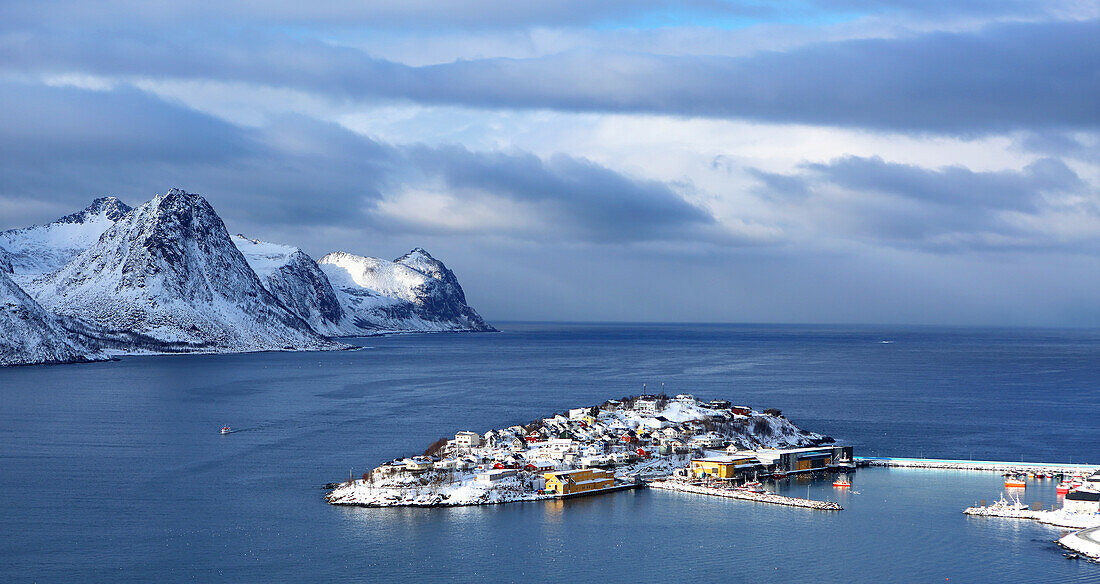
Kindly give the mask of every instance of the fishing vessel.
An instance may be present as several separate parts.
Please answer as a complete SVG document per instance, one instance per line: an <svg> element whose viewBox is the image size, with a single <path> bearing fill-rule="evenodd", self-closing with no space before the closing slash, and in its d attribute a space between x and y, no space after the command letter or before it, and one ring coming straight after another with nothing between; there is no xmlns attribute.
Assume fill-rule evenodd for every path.
<svg viewBox="0 0 1100 584"><path fill-rule="evenodd" d="M831 462L826 467L831 470L844 472L848 471L855 470L857 464L846 455L842 455L841 457Z"/></svg>
<svg viewBox="0 0 1100 584"><path fill-rule="evenodd" d="M847 488L851 487L851 483L845 478L839 478L835 480L832 486L838 488Z"/></svg>
<svg viewBox="0 0 1100 584"><path fill-rule="evenodd" d="M1026 481L1018 477L1010 477L1005 479L1004 486L1007 488L1026 488Z"/></svg>

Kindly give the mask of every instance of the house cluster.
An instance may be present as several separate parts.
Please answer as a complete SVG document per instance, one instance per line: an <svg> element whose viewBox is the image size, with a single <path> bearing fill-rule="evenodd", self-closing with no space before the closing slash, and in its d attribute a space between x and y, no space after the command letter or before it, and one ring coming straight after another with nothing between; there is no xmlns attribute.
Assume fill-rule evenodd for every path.
<svg viewBox="0 0 1100 584"><path fill-rule="evenodd" d="M423 456L394 460L372 470L372 479L444 476L449 480L472 480L476 485L524 484L541 494L568 495L614 487L616 471L622 476L638 473L661 463L666 475L675 466L688 465L696 473L723 477L765 468L799 468L807 461L816 468L844 454L827 448L828 456L818 458L815 453L780 454L768 463L760 456L747 454L747 449L761 446L762 438L787 445L811 442L820 437L798 429L776 413L762 414L724 400L703 401L688 393L674 396L646 395L607 401L597 406L578 408L526 424L490 431L483 435L470 431L457 432L452 439L438 443Z"/></svg>

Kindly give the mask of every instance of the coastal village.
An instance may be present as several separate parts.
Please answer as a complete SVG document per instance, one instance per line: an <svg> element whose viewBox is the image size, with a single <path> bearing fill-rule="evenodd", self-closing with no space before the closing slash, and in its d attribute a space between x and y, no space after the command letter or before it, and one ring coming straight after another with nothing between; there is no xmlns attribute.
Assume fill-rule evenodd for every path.
<svg viewBox="0 0 1100 584"><path fill-rule="evenodd" d="M648 486L827 510L840 510L838 503L793 498L765 492L758 479L827 471L854 470L852 447L835 445L832 439L797 427L774 408L760 412L725 400L702 401L691 394L635 396L574 409L526 424L485 432L461 431L430 446L422 456L391 460L358 477L336 485L326 497L331 504L366 506L449 506L488 504L583 496Z"/></svg>
<svg viewBox="0 0 1100 584"><path fill-rule="evenodd" d="M761 480L819 473L835 473L834 488L849 488L848 476L858 465L1002 472L1010 498L966 508L966 515L1031 520L1076 530L1058 539L1067 556L1100 559L1100 470L1084 465L864 457L854 457L851 446L838 445L829 437L801 429L774 409L756 410L724 400L701 400L690 394L674 395L639 395L573 409L525 424L479 433L466 429L430 445L422 455L389 461L358 477L330 485L326 499L330 504L370 507L416 506L421 507L480 505L589 496L646 487L826 511L842 511L839 503L786 496L766 490ZM1044 510L1021 503L1017 495L1030 481L1061 478L1057 491L1063 507Z"/></svg>

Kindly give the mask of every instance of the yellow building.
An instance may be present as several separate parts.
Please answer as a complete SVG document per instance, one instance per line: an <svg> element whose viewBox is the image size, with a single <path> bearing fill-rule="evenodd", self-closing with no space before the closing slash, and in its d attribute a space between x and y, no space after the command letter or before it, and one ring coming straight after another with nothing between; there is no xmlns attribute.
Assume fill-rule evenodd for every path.
<svg viewBox="0 0 1100 584"><path fill-rule="evenodd" d="M610 487L614 486L614 472L598 469L576 469L578 470L561 471L545 473L545 490L560 495L566 495Z"/></svg>
<svg viewBox="0 0 1100 584"><path fill-rule="evenodd" d="M753 468L760 464L755 457L747 456L726 456L721 457L694 459L689 462L692 475L697 478L708 477L722 479L732 479L738 470Z"/></svg>

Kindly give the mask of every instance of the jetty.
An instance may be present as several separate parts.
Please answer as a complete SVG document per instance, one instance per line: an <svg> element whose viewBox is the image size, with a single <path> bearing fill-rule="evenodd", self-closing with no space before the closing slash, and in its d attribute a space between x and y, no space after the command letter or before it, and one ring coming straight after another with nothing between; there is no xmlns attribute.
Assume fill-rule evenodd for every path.
<svg viewBox="0 0 1100 584"><path fill-rule="evenodd" d="M844 508L837 502L790 497L773 493L761 493L734 489L726 486L710 486L697 482L692 482L673 479L663 479L648 482L648 487L653 488L699 494L787 506L829 511L840 511Z"/></svg>
<svg viewBox="0 0 1100 584"><path fill-rule="evenodd" d="M1077 473L1090 473L1100 469L1100 465L1088 464L1021 462L974 460L932 459L892 457L877 457L862 456L853 458L858 466L864 466L960 470L999 472L1004 473L1023 474L1029 472L1036 472L1071 475Z"/></svg>

